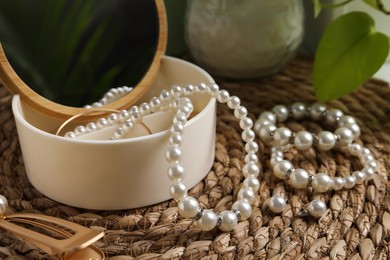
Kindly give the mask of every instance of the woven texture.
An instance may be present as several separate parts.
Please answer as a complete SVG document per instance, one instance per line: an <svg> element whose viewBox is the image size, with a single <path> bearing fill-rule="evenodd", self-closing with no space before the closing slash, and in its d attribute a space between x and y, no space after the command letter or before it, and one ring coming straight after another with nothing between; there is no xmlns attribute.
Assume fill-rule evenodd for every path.
<svg viewBox="0 0 390 260"><path fill-rule="evenodd" d="M11 97L4 89L0 87L0 194L7 196L13 211L41 213L70 220L89 227L103 227L106 231L106 236L95 244L111 259L346 259L386 259L390 252L390 201L388 179L390 163L390 88L387 83L371 79L359 90L339 100L331 102L329 106L340 109L345 113L355 117L362 128L362 136L356 141L371 149L379 164L378 177L352 189L326 193L321 196L330 209L320 220L298 214L314 196L308 191L295 191L273 177L269 163L270 149L260 143L259 157L261 162L261 187L256 199L253 215L249 220L240 222L232 232L224 233L219 231L201 232L191 220L181 219L177 213L176 203L172 200L153 206L134 210L116 211L88 211L63 205L45 197L32 187L26 176L10 105ZM241 139L239 126L232 113L225 105L218 105L216 154L215 163L205 179L190 190L190 194L198 198L202 207L220 211L231 207L243 179L241 170L243 166L244 144ZM251 119L256 119L259 114L277 104L289 104L299 101L310 103L315 102L311 85L311 61L297 59L277 75L261 80L241 82L220 82L220 86L240 98L249 111ZM337 151L321 152L311 149L304 152L290 151L286 155L293 163L313 173L321 171L333 175L345 176L361 167L357 158ZM9 233L0 231L0 259L52 259L31 244L19 240ZM284 193L289 200L287 209L281 214L272 214L265 205L275 188ZM323 129L335 130L319 122L307 121L286 121L287 126L295 131L306 129L317 132Z"/></svg>

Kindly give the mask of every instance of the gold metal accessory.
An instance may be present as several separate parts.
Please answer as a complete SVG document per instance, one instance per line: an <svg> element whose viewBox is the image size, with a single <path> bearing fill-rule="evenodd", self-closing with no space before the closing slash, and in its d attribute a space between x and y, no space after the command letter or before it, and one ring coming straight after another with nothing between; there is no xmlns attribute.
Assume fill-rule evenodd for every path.
<svg viewBox="0 0 390 260"><path fill-rule="evenodd" d="M60 259L69 260L83 259L94 260L99 260L104 259L104 253L91 244L95 242L99 239L104 236L104 231L93 230L65 220L49 216L29 213L17 213L1 216L0 217L0 227L11 232L20 238L29 242L35 245L47 253L55 256Z"/></svg>

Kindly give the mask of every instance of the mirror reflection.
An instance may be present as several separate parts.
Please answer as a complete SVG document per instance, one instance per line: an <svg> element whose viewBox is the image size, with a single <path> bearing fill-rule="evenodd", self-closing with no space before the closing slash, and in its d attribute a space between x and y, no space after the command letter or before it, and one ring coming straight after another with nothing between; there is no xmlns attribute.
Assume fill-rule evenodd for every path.
<svg viewBox="0 0 390 260"><path fill-rule="evenodd" d="M54 102L68 106L81 107L99 100L110 88L124 86L135 86L141 80L148 70L154 57L158 43L159 25L158 14L154 0L13 0L0 0L0 41L10 64L22 80L37 93Z"/></svg>

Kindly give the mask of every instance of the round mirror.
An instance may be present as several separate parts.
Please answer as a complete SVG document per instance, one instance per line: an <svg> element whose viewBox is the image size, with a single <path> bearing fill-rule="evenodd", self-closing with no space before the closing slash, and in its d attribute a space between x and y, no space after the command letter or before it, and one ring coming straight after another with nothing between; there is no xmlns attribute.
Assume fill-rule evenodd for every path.
<svg viewBox="0 0 390 260"><path fill-rule="evenodd" d="M0 5L0 80L13 94L20 94L23 101L32 108L48 115L64 118L83 112L83 106L99 100L109 89L124 86L134 87L133 91L113 103L103 106L110 109L121 109L135 103L147 90L157 73L161 56L165 53L166 41L166 19L163 0L31 0L1 0Z"/></svg>

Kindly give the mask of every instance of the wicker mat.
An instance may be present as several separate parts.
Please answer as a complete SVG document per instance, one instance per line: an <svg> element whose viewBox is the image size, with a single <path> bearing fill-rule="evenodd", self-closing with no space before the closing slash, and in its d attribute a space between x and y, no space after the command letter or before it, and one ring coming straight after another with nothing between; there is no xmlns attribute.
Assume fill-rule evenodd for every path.
<svg viewBox="0 0 390 260"><path fill-rule="evenodd" d="M358 142L364 143L376 156L379 164L378 177L352 189L326 193L322 196L330 209L320 220L298 214L313 197L309 192L292 190L271 176L269 164L270 149L260 144L261 174L261 189L257 197L253 216L247 221L242 221L230 234L216 231L202 232L194 226L192 220L183 220L178 216L175 201L169 201L153 206L134 210L116 211L88 211L60 204L45 197L33 188L26 177L10 105L11 97L0 87L0 153L0 194L7 196L14 211L42 213L70 220L86 226L99 226L106 230L106 236L95 244L111 259L346 259L387 259L390 253L390 187L387 183L390 165L390 89L387 83L377 80L370 80L359 90L329 105L357 118L362 130L362 135ZM240 136L239 127L230 110L225 106L219 105L218 110L216 156L214 165L205 179L191 190L190 194L197 197L202 206L220 211L230 207L243 179L240 172L243 165L244 146ZM290 104L297 101L314 102L311 80L312 62L297 59L277 75L261 80L242 82L220 82L221 86L240 98L254 120L262 111L270 109L276 104ZM360 165L356 158L347 156L337 151L321 152L311 149L300 154L293 150L287 155L295 165L299 165L312 173L320 171L345 176L352 170L359 169ZM30 244L17 239L11 234L1 231L0 238L0 259L52 259ZM274 189L278 189L289 197L289 207L280 215L271 213L264 204ZM318 132L323 126L311 121L294 122L289 120L286 125L295 131L306 129Z"/></svg>

